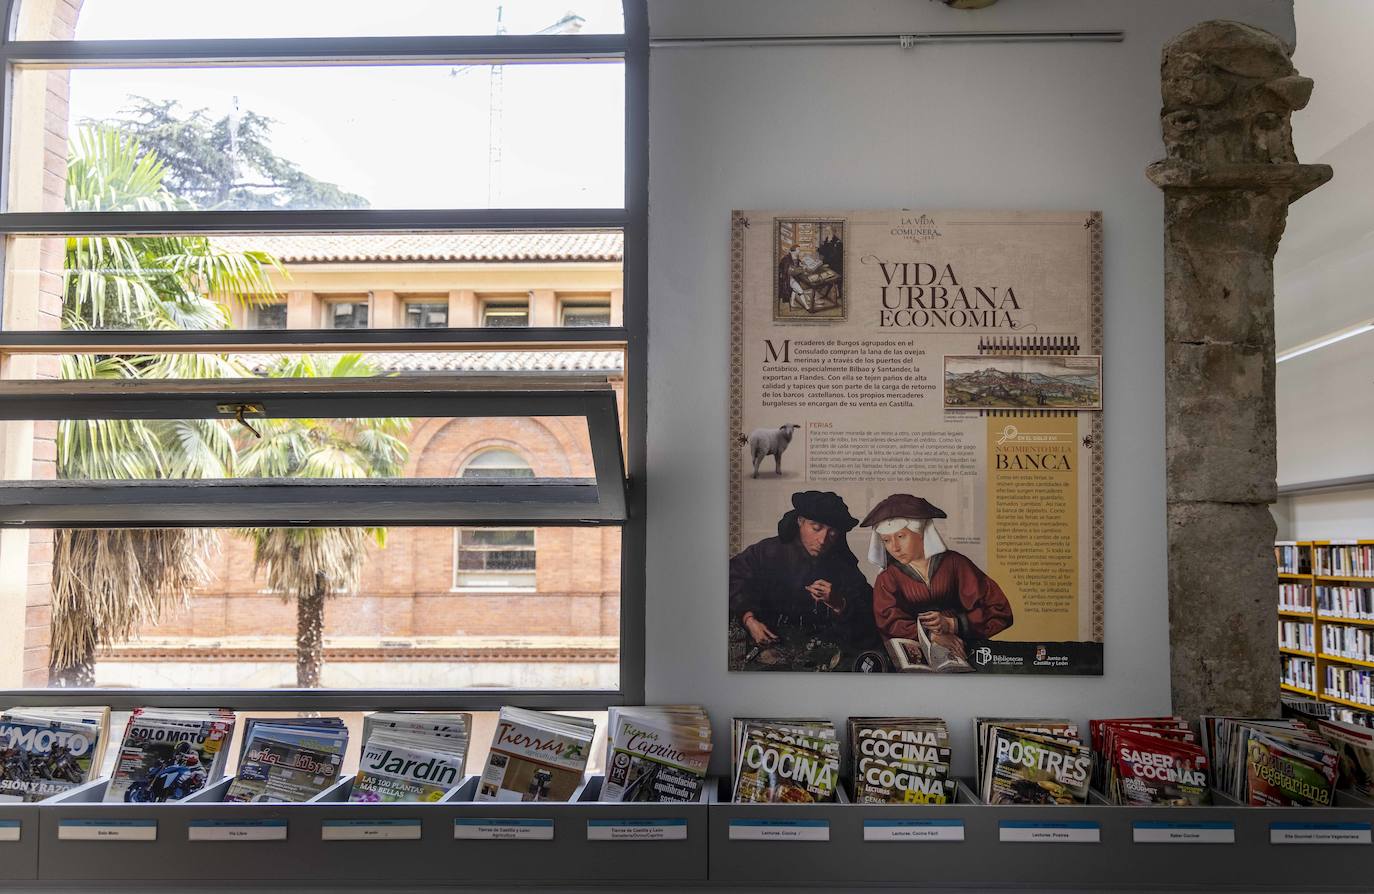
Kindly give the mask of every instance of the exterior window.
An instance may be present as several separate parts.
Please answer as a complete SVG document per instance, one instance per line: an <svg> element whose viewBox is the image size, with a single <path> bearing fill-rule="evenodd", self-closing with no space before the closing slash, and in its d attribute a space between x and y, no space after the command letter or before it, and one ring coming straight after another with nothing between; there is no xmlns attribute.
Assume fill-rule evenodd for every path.
<svg viewBox="0 0 1374 894"><path fill-rule="evenodd" d="M251 308L249 314L251 328L265 330L278 330L287 328L287 307L285 303L272 303L274 304L258 305Z"/></svg>
<svg viewBox="0 0 1374 894"><path fill-rule="evenodd" d="M325 304L324 322L325 328L349 330L354 329L367 329L369 324L369 307L366 301L332 301Z"/></svg>
<svg viewBox="0 0 1374 894"><path fill-rule="evenodd" d="M448 324L448 303L444 302L407 302L404 306L404 327L413 329L434 328L446 328Z"/></svg>
<svg viewBox="0 0 1374 894"><path fill-rule="evenodd" d="M564 304L562 308L562 325L568 327L584 327L609 326L611 319L611 310L609 302L599 303L579 303L573 304Z"/></svg>
<svg viewBox="0 0 1374 894"><path fill-rule="evenodd" d="M455 541L454 589L534 590L536 583L535 529L458 529ZM535 473L520 455L511 450L493 449L482 452L466 465L460 477L466 479L533 478Z"/></svg>
<svg viewBox="0 0 1374 894"><path fill-rule="evenodd" d="M527 327L529 323L529 306L527 302L493 302L484 303L482 311L482 326L490 328L514 328Z"/></svg>

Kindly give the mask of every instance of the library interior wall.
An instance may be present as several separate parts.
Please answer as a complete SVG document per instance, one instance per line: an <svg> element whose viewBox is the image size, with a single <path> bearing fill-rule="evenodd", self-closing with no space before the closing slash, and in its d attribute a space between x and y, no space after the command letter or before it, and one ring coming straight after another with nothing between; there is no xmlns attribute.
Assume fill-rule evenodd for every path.
<svg viewBox="0 0 1374 894"><path fill-rule="evenodd" d="M1308 107L1294 116L1294 144L1301 161L1331 164L1336 172L1332 183L1294 204L1275 260L1277 345L1280 353L1374 319L1374 296L1368 285L1374 278L1374 205L1368 200L1374 179L1374 93L1367 88L1374 79L1374 57L1365 45L1374 29L1374 5L1361 0L1297 0L1294 11L1298 40L1294 61L1300 72L1315 79L1316 87ZM1365 333L1282 362L1277 370L1278 480L1282 487L1374 475L1374 333ZM1284 497L1274 508L1281 539L1374 539L1374 484Z"/></svg>
<svg viewBox="0 0 1374 894"><path fill-rule="evenodd" d="M650 309L646 693L649 703L702 702L717 720L717 773L729 767L728 718L735 715L818 716L899 713L945 716L952 724L961 772L969 772L970 720L978 715L1126 716L1164 711L1169 705L1164 469L1162 196L1144 177L1145 165L1164 156L1158 123L1160 50L1165 41L1199 21L1221 17L1247 22L1293 40L1292 0L1157 0L1005 0L986 10L967 13L922 0L649 0L654 38L733 35L892 34L916 31L1122 29L1124 43L925 45L906 52L896 47L661 47L650 51ZM1106 632L1104 677L1056 678L993 676L861 678L849 675L733 674L726 671L729 217L732 208L891 208L1098 209L1105 213Z"/></svg>

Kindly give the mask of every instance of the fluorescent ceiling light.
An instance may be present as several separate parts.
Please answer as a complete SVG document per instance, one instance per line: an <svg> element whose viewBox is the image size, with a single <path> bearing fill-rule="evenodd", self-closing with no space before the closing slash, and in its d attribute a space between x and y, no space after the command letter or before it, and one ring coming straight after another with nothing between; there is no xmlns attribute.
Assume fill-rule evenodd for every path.
<svg viewBox="0 0 1374 894"><path fill-rule="evenodd" d="M1304 344L1278 355L1275 361L1280 363L1367 332L1374 331L1374 320L1324 337Z"/></svg>

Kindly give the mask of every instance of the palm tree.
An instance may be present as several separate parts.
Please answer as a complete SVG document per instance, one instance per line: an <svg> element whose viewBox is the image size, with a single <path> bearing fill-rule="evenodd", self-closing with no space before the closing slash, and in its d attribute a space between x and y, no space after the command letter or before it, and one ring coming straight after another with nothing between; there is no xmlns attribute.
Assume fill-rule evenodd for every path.
<svg viewBox="0 0 1374 894"><path fill-rule="evenodd" d="M182 601L209 577L207 563L219 539L211 532L180 529L124 530L58 529L54 539L50 685L93 686L96 647L129 639L146 623L155 622L169 601ZM223 252L201 236L128 237L84 236L67 239L63 328L216 329L229 327L228 307L216 297L266 294L270 291L265 270L277 263L263 252ZM235 444L224 422L201 420L69 420L58 423L57 476L64 479L125 480L220 478L235 474ZM108 128L85 128L75 137L68 172L67 207L72 210L169 210L180 205L163 186L165 167L136 141ZM75 354L62 357L61 376L68 379L241 377L250 373L232 358L215 355L104 356Z"/></svg>
<svg viewBox="0 0 1374 894"><path fill-rule="evenodd" d="M357 590L369 542L385 547L386 528L344 528L257 528L242 532L254 543L255 568L264 572L268 588L297 603L296 675L299 688L315 688L320 685L326 600L330 595ZM401 473L409 454L405 439L411 421L400 418L363 419L282 419L254 420L262 436L241 441L238 453L239 475L270 478L344 479L395 476ZM330 359L307 356L284 359L269 374L288 378L376 376L380 371L356 353Z"/></svg>

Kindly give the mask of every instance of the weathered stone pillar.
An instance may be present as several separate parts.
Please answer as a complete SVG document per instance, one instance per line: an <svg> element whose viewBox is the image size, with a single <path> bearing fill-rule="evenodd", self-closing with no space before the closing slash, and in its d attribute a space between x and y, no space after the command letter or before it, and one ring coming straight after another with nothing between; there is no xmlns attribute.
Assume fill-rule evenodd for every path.
<svg viewBox="0 0 1374 894"><path fill-rule="evenodd" d="M1162 126L1167 158L1149 166L1148 176L1165 193L1166 433L1172 699L1174 711L1192 719L1203 712L1263 716L1277 713L1279 664L1276 648L1276 570L1271 546L1277 530L1267 506L1276 499L1275 355L1272 263L1290 203L1331 178L1330 166L1298 164L1291 142L1290 113L1306 105L1313 83L1295 72L1288 47L1274 35L1242 24L1214 20L1191 28L1165 46L1162 67Z"/></svg>

